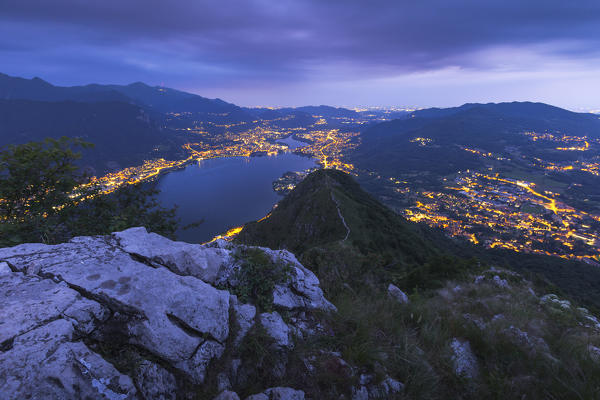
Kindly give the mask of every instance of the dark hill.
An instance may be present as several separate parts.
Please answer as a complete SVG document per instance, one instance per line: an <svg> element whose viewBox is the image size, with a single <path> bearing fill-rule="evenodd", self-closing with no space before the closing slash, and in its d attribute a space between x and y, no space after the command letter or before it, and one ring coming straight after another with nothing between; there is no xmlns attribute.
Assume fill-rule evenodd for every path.
<svg viewBox="0 0 600 400"><path fill-rule="evenodd" d="M548 286L548 290L566 293L592 308L600 308L600 271L596 268L577 261L569 261L554 257L519 253L499 249L489 250L447 237L443 232L407 221L363 191L350 175L339 171L327 169L313 172L282 200L267 219L246 224L235 241L246 244L288 249L296 254L301 262L315 272L330 293L350 287L354 290L363 290L368 282L380 287L392 282L409 292L418 289L434 288L445 280L476 270L478 265L490 265L511 268L536 281Z"/></svg>
<svg viewBox="0 0 600 400"><path fill-rule="evenodd" d="M0 73L0 99L10 100L11 99L22 99L53 102L58 101L96 102L105 101L114 101L131 102L133 101L123 94L104 86L98 85L66 87L55 86L39 78L27 79L17 77L13 77Z"/></svg>
<svg viewBox="0 0 600 400"><path fill-rule="evenodd" d="M139 164L145 159L161 157L172 157L179 154L181 141L175 133L169 130L163 129L139 106L120 102L107 102L85 103L68 101L60 102L47 102L24 100L0 100L0 147L33 141L41 141L47 137L57 138L62 136L79 137L88 142L95 144L95 148L85 151L82 161L82 166L94 168L94 173L101 174L113 169Z"/></svg>
<svg viewBox="0 0 600 400"><path fill-rule="evenodd" d="M367 194L348 174L336 170L326 169L313 172L282 200L267 219L246 225L240 234L239 240L246 243L258 244L276 248L286 248L295 253L301 254L311 248L336 244L355 248L361 253L388 254L392 248L399 254L403 264L424 262L428 257L437 251L414 226Z"/></svg>
<svg viewBox="0 0 600 400"><path fill-rule="evenodd" d="M285 108L281 111L298 111L307 113L311 115L318 115L328 117L340 117L355 118L359 117L359 113L353 110L347 109L345 108L328 106L324 105L318 106L303 106L295 108Z"/></svg>
<svg viewBox="0 0 600 400"><path fill-rule="evenodd" d="M360 146L348 158L361 169L373 170L387 176L397 176L404 173L447 175L462 170L471 169L483 166L483 161L473 154L462 150L460 146L472 148L480 148L496 153L504 153L507 146L527 146L530 140L521 134L526 131L548 132L579 136L600 137L600 119L594 114L576 113L540 103L492 103L488 104L468 104L452 109L432 109L417 111L407 119L399 119L378 124L367 129L362 133ZM427 138L433 140L424 145L414 138Z"/></svg>
<svg viewBox="0 0 600 400"><path fill-rule="evenodd" d="M348 175L339 171L326 169L314 172L308 176L278 204L269 218L260 221L247 224L236 239L240 243L287 249L295 253L304 265L310 268L319 276L327 292L331 294L349 289L359 291L375 287L385 287L392 281L407 290L424 284L428 287L434 286L443 278L454 276L464 270L465 264L460 261L452 262L441 256L441 252L432 240L428 240L419 226L410 223L371 197ZM418 270L420 275L418 283L414 277Z"/></svg>
<svg viewBox="0 0 600 400"><path fill-rule="evenodd" d="M127 85L108 85L104 87L120 93L132 99L137 104L146 106L161 112L188 112L211 113L230 113L234 112L239 113L243 110L234 104L228 103L220 99L210 99L197 95L169 88L145 85L142 81ZM103 87L100 85L93 85L98 86Z"/></svg>
<svg viewBox="0 0 600 400"><path fill-rule="evenodd" d="M582 117L585 119L594 119L594 114L573 112L554 106L538 102L518 102L487 103L466 103L458 107L440 108L431 108L418 110L411 113L408 117L429 118L439 118L455 114L473 108L483 108L496 113L514 117L523 117L541 119L565 119Z"/></svg>
<svg viewBox="0 0 600 400"><path fill-rule="evenodd" d="M468 103L458 107L446 108L433 108L415 111L408 118L441 119L461 114L468 110L477 109L486 111L502 119L507 123L514 125L518 128L527 125L527 129L541 131L561 132L570 135L600 137L600 119L596 114L574 112L543 103L525 102L506 102L502 103L488 103L484 104L474 103Z"/></svg>

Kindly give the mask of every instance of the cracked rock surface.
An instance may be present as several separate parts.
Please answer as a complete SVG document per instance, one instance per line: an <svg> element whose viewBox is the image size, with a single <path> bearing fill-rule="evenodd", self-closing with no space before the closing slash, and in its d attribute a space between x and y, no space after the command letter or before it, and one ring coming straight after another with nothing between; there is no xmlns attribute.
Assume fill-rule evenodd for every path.
<svg viewBox="0 0 600 400"><path fill-rule="evenodd" d="M218 278L225 279L234 268L233 245L214 244L207 246L175 242L140 228L133 228L110 236L80 237L59 245L27 244L0 249L0 393L9 398L95 398L118 399L141 398L173 398L179 380L183 379L196 385L203 385L213 360L220 358L229 346L237 346L256 321L269 318L257 313L253 305L240 303L227 291L212 286ZM294 275L288 284L278 285L274 300L282 309L333 310L333 306L324 298L317 278L300 264L291 253L262 249L272 257L283 258L294 266ZM135 375L118 369L99 349L118 342L142 355ZM230 339L230 321L236 321L236 335ZM293 331L294 327L281 326L274 333Z"/></svg>

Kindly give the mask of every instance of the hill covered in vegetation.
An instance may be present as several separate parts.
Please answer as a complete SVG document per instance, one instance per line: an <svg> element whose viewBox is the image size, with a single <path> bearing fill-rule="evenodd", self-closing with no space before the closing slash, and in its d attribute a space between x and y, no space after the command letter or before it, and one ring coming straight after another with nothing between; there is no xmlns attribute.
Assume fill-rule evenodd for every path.
<svg viewBox="0 0 600 400"><path fill-rule="evenodd" d="M359 371L364 382L375 382L391 376L405 384L403 393L393 398L558 398L593 398L599 394L600 365L595 361L600 325L594 315L566 299L576 297L588 304L598 304L598 294L591 282L598 282L600 272L583 264L554 258L487 250L448 238L440 232L408 222L365 193L349 175L336 170L320 170L311 174L284 198L266 219L246 225L237 238L238 243L290 249L319 278L325 294L338 310L322 323L331 328L331 334L303 342L298 350L302 356L320 352L316 375L321 379L310 394L336 399L347 387L362 390L351 370ZM299 374L295 377L298 387L306 387L308 378ZM365 399L377 398L364 383L365 391ZM339 366L340 360L352 367L347 370ZM332 353L324 357L323 345Z"/></svg>
<svg viewBox="0 0 600 400"><path fill-rule="evenodd" d="M84 167L92 167L95 175L142 163L144 160L163 157L168 159L182 156L181 144L185 143L181 135L169 129L164 129L154 115L135 105L122 102L85 102L63 101L54 102L12 99L14 100L0 100L0 148L10 145L41 141L48 137L57 139L63 136L80 138L95 145L94 149L84 152L80 165Z"/></svg>
<svg viewBox="0 0 600 400"><path fill-rule="evenodd" d="M519 253L501 249L488 249L446 236L443 231L410 222L387 207L364 191L352 177L344 172L329 169L316 171L309 175L276 206L268 218L245 225L236 240L248 244L288 249L313 268L323 268L322 273L332 273L331 269L336 269L331 281L337 284L335 276L358 277L356 284L360 286L366 275L382 283L392 279L405 290L430 287L451 276L455 276L477 264L493 265L511 268L556 290L560 290L594 308L600 308L600 270L584 263L547 256Z"/></svg>

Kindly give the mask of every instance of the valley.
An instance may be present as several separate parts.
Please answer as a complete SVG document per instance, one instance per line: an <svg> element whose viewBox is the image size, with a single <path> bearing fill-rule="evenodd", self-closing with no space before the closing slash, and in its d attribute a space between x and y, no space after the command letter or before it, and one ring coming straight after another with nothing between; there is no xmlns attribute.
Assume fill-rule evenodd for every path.
<svg viewBox="0 0 600 400"><path fill-rule="evenodd" d="M315 159L318 167L338 169L356 176L371 193L409 220L443 230L448 235L488 248L502 248L517 252L548 255L577 260L600 266L600 208L593 188L588 189L590 180L599 177L600 159L600 138L524 130L509 134L503 147L483 142L468 146L468 141L456 143L445 138L408 135L400 140L406 141L405 158L400 153L394 162L405 162L395 169L403 173L387 176L384 168L364 168L364 157L360 158L362 139L368 135L368 128L386 119L385 115L364 113L352 117L315 114L301 118L291 113L267 120L259 119L234 123L218 123L196 120L188 114L170 113L167 128L176 130L189 141L181 146L187 157L180 160L157 159L94 179L92 183L101 187L103 192L109 193L124 185L156 179L162 175L207 160L218 158L275 156L290 153ZM296 174L281 178L273 187L283 195L288 192L306 175L292 169ZM412 171L409 164L415 155L430 159L417 171ZM454 164L434 163L439 154L450 154L456 159ZM200 240L187 233L183 238L193 241L207 240L206 235ZM230 223L229 227L246 223L245 219ZM383 158L378 165L385 167L387 162ZM432 169L426 168L433 161Z"/></svg>
<svg viewBox="0 0 600 400"><path fill-rule="evenodd" d="M162 87L151 87L143 84L70 87L57 87L40 80L25 80L4 75L6 106L13 113L2 116L7 127L23 125L27 130L3 140L20 141L84 129L82 138L97 142L98 151L85 153L81 165L89 166L95 175L82 189L94 188L105 195L124 187L154 181L161 182L166 174L189 169L213 159L233 160L266 157L306 157L302 168L285 168L263 183L281 195L288 193L314 168L335 169L350 173L373 195L408 220L442 230L445 234L484 248L501 248L519 252L548 255L600 265L600 119L594 114L572 112L540 103L467 104L448 109L350 109L321 106L290 108L245 108L217 99L210 99ZM261 216L252 212L206 231L214 235L265 215L280 197L271 192ZM119 125L96 122L98 113L119 112ZM180 197L164 195L166 205L187 203L183 191ZM181 213L182 223L186 225L202 217L192 212ZM187 241L208 241L207 232L197 237L179 232ZM27 113L35 113L37 124L29 123ZM130 138L125 132L132 129L136 134ZM236 180L223 177L224 184ZM101 134L107 130L114 132L109 136ZM288 165L285 160L272 165Z"/></svg>

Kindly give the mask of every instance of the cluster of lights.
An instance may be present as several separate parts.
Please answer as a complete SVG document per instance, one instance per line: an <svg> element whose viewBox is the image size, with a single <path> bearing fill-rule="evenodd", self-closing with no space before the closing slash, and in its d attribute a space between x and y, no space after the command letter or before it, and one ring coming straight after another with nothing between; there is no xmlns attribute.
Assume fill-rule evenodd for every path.
<svg viewBox="0 0 600 400"><path fill-rule="evenodd" d="M557 193L537 191L534 183L475 172L460 175L454 182L458 185L446 188L451 191L431 192L420 192L421 201L416 201L414 206L403 210L404 217L415 222L421 222L446 230L450 235L463 237L476 244L480 243L490 248L500 247L516 251L541 254L591 261L595 260L600 254L600 237L591 224L600 221L600 216L587 213L566 205L556 199ZM541 211L535 212L528 210L528 206L538 206Z"/></svg>

